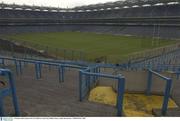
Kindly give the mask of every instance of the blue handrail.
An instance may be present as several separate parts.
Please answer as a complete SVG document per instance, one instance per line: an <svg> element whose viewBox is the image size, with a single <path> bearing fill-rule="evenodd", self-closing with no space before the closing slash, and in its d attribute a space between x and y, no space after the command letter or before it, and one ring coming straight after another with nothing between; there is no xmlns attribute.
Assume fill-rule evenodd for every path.
<svg viewBox="0 0 180 121"><path fill-rule="evenodd" d="M82 70L79 71L79 100L82 101L87 94L88 92L89 94L90 89L89 89L91 81L94 82L100 77L106 78L110 78L118 81L118 88L117 105L116 103L117 107L117 116L122 116L123 110L123 100L125 89L125 78L121 75L113 75L100 73L100 69L99 68L103 66L94 66L91 68L89 67L88 69ZM86 88L86 86L87 85L83 86L85 82L89 82L86 84L88 84ZM90 77L94 77L92 79L94 80L90 80ZM84 79L85 76L85 81ZM85 91L84 89L85 87ZM92 71L94 72L91 72Z"/></svg>
<svg viewBox="0 0 180 121"><path fill-rule="evenodd" d="M147 85L146 94L149 95L150 95L152 84L152 76L154 75L160 78L165 81L166 81L166 85L164 93L164 96L163 103L161 111L162 115L166 115L168 107L169 97L170 99L170 94L172 83L172 79L162 75L150 69L148 69L148 74Z"/></svg>
<svg viewBox="0 0 180 121"><path fill-rule="evenodd" d="M9 82L9 87L1 89L0 90L0 116L5 116L3 103L3 98L6 96L11 95L13 100L13 104L15 112L16 117L17 116L20 116L20 112L17 98L16 93L16 89L14 81L13 76L10 70L6 69L0 69L0 76L3 76L7 78Z"/></svg>
<svg viewBox="0 0 180 121"><path fill-rule="evenodd" d="M30 64L34 64L35 66L35 71L36 79L40 79L42 76L41 70L43 64L44 65L55 66L59 68L58 70L59 78L59 82L64 82L64 71L65 73L64 69L66 68L83 69L87 67L88 66L83 65L79 65L79 63L75 64L77 63L74 63L70 64L62 62L50 61L44 60L46 61L41 60L23 59L16 58L6 57L0 57L0 58L4 63L6 60L11 61L15 64L16 72L17 75L22 74L23 70L22 72L22 62L28 63Z"/></svg>

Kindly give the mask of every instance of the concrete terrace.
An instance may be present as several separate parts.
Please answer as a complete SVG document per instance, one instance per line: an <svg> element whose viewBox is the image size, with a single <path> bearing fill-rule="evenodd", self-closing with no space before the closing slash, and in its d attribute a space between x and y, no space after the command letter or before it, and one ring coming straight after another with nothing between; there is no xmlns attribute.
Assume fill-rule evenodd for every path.
<svg viewBox="0 0 180 121"><path fill-rule="evenodd" d="M101 105L94 103L88 102L86 99L81 102L79 100L79 87L78 72L74 70L68 70L66 71L65 82L63 83L59 83L58 78L58 72L56 68L52 68L49 72L49 68L43 68L43 75L42 73L43 78L39 80L36 80L35 77L34 67L28 66L30 67L26 67L23 71L23 74L20 76L15 76L17 93L21 112L21 116L60 116L87 116L85 117L92 116L116 116L116 108L111 106L105 105ZM11 114L13 114L12 109L13 111L9 98L7 98L6 101L6 112L11 112Z"/></svg>
<svg viewBox="0 0 180 121"><path fill-rule="evenodd" d="M85 99L81 103L79 100L79 86L78 71L76 70L72 70L66 69L65 82L61 83L59 83L58 76L58 71L55 67L50 69L50 71L48 67L43 67L42 79L38 80L35 79L35 70L33 66L32 65L28 65L27 67L23 69L23 73L21 76L17 76L14 71L14 74L16 82L17 96L18 96L21 113L21 116L56 116L60 117L61 116L87 116L85 117L92 116L116 116L116 112L117 110L116 108L112 106L95 103L90 102ZM175 80L173 86L173 91L172 98L174 99L178 106L180 106L180 92L178 91L180 86L180 80ZM169 109L167 113L167 116L180 116L180 109L178 108L176 109ZM6 112L10 112L9 115L15 114L11 111L13 111L9 96L6 100ZM156 116L161 116L160 111L161 110L153 110L153 114ZM13 70L15 70L14 68L10 67Z"/></svg>

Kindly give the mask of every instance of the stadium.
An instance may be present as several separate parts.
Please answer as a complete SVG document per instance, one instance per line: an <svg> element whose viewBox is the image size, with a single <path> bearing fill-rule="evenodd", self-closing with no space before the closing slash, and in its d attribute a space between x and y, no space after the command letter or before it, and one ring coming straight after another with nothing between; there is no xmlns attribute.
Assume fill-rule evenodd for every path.
<svg viewBox="0 0 180 121"><path fill-rule="evenodd" d="M83 117L102 117L106 116L111 117L121 116L126 117L143 117L180 116L180 95L179 91L180 83L179 77L180 73L180 44L179 40L180 36L180 0L126 0L124 1L119 1L78 6L70 8L50 7L31 5L25 5L0 3L0 116L23 116L27 117L32 116L43 117L47 116L70 117L78 116Z"/></svg>

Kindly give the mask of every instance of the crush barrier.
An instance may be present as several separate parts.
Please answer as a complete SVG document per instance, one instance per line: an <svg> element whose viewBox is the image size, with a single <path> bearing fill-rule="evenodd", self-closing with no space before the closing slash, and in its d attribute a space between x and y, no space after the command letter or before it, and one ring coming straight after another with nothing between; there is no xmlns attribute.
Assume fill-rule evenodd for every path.
<svg viewBox="0 0 180 121"><path fill-rule="evenodd" d="M143 64L145 65L139 64L136 65L130 68L127 69L132 70L143 70L148 68L152 68L150 69L155 70L159 72L166 71L176 71L180 70L180 65L166 64L153 64L155 65L145 64L147 65Z"/></svg>
<svg viewBox="0 0 180 121"><path fill-rule="evenodd" d="M94 67L90 67L84 70L80 70L79 75L79 100L82 101L89 93L92 88L96 86L96 81L97 83L98 78L104 78L113 79L114 81L118 81L118 89L117 94L118 92L117 99L117 105L116 103L117 109L117 116L122 116L123 110L123 99L125 88L125 78L121 75L116 75L104 74L100 72L100 68L104 66L92 66Z"/></svg>
<svg viewBox="0 0 180 121"><path fill-rule="evenodd" d="M126 63L126 66L130 69L134 69L134 70L138 69L142 69L152 67L157 69L160 68L164 68L171 69L172 66L180 66L179 60L180 58L180 49L176 49L178 50L174 50L170 52L159 55L154 57L148 58L146 58L142 60L138 61L133 61L135 62L129 61L130 62ZM169 66L171 66L170 68L166 68Z"/></svg>
<svg viewBox="0 0 180 121"><path fill-rule="evenodd" d="M79 63L67 62L60 62L52 61L48 60L50 61L44 60L46 61L41 60L31 59L24 59L14 58L4 57L0 57L0 59L3 63L3 66L6 66L6 61L10 61L13 65L15 65L16 74L19 75L21 75L23 72L23 68L25 67L24 64L33 64L35 68L35 71L36 79L38 79L42 78L42 66L46 65L50 67L56 67L58 68L58 72L59 76L58 75L59 81L60 82L64 82L64 81L65 68L78 69L83 69L87 67L84 65L79 65Z"/></svg>
<svg viewBox="0 0 180 121"><path fill-rule="evenodd" d="M0 88L0 116L4 116L6 115L4 111L4 106L3 99L7 96L11 95L12 97L13 104L15 112L15 115L18 116L20 115L20 112L17 98L16 94L16 90L15 83L13 77L13 76L10 70L6 69L0 69L0 76L1 76L5 77L8 81L9 84L8 87L2 88Z"/></svg>
<svg viewBox="0 0 180 121"><path fill-rule="evenodd" d="M31 56L38 55L36 56L40 55L44 57L48 57L60 59L67 60L79 60L83 61L87 60L86 57L86 52L85 52L81 50L76 50L61 48L53 48L50 46L46 46L39 44L31 42L25 41L18 41L10 39L6 39L2 37L1 38L0 40L1 44L1 48L4 50L9 50L9 53L8 53L10 56L14 56L16 57L20 55L14 52L19 52L22 58L23 57ZM3 53L6 54L8 54L7 53Z"/></svg>
<svg viewBox="0 0 180 121"><path fill-rule="evenodd" d="M168 107L169 97L170 99L170 93L172 85L172 79L164 76L150 69L148 69L148 73L147 86L146 94L149 95L151 94L152 82L153 80L152 79L153 75L158 77L164 81L166 81L166 83L164 93L164 97L162 106L161 111L162 115L166 115Z"/></svg>
<svg viewBox="0 0 180 121"><path fill-rule="evenodd" d="M1 61L2 59L5 63L7 60L12 62L16 67L16 70L20 75L23 71L22 72L23 66L21 65L25 63L32 64L35 66L36 79L40 79L42 75L41 70L43 65L53 66L58 67L59 75L59 81L62 82L64 81L64 68L75 68L79 70L80 68L79 75L79 100L82 101L84 100L89 93L92 88L96 86L99 79L101 78L105 78L113 80L118 82L117 85L118 85L117 94L118 94L117 99L117 116L122 116L123 108L123 98L125 90L125 78L121 74L117 75L106 74L101 72L101 68L116 68L117 66L117 65L105 64L99 64L84 66L81 65L81 66L76 63L73 65L74 64L69 64L57 62L44 61L40 60L16 59L18 58L0 58ZM166 87L164 95L164 99L162 109L162 114L165 115L167 111L168 100L170 96L170 91L172 81L171 79L161 75L157 72L153 71L150 69L149 70L148 81L146 93L148 95L150 95L151 89L152 79L152 75L155 75L167 81ZM119 67L123 68L125 66L123 65L118 65Z"/></svg>
<svg viewBox="0 0 180 121"><path fill-rule="evenodd" d="M165 59L166 62L172 59L167 57L169 56L172 57L174 56L175 57L174 55L179 55L180 47L180 43L175 43L177 44L169 45L164 47L156 48L152 50L147 50L146 52L146 50L142 52L140 52L133 54L129 55L129 59L127 59L133 63L139 62L150 61L154 59L158 59L159 56L160 58L159 57L160 61L162 57L164 62Z"/></svg>

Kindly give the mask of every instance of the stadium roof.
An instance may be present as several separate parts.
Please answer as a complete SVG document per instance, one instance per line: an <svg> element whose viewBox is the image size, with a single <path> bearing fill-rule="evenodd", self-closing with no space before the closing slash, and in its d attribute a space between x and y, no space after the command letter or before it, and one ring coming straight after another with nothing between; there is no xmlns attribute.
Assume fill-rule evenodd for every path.
<svg viewBox="0 0 180 121"><path fill-rule="evenodd" d="M22 5L10 4L0 3L0 9L7 9L20 10L24 10L41 11L59 12L81 12L98 11L106 10L119 9L125 8L138 7L142 7L151 6L162 5L179 4L180 4L180 0L127 0L125 1L107 2L108 3L100 4L95 4L84 6L80 6L69 9L68 8L64 9L65 8L52 7L34 6L26 5Z"/></svg>
<svg viewBox="0 0 180 121"><path fill-rule="evenodd" d="M24 5L29 5L44 6L53 7L68 8L72 8L78 6L93 4L103 3L110 2L114 2L118 0L0 0L0 2L3 2L7 4L13 4L13 3L21 5L26 4ZM120 0L123 1L125 0Z"/></svg>
<svg viewBox="0 0 180 121"><path fill-rule="evenodd" d="M110 8L112 9L117 8L122 8L127 7L129 8L135 6L146 6L144 5L152 6L158 4L163 4L161 5L173 3L175 4L179 4L180 2L180 0L126 0L124 1L110 2L102 4L96 4L92 5L84 6L75 7L74 9L78 9L87 10L87 9L91 10L95 9L100 10Z"/></svg>

